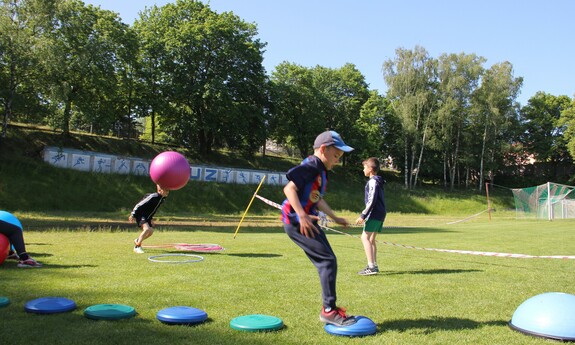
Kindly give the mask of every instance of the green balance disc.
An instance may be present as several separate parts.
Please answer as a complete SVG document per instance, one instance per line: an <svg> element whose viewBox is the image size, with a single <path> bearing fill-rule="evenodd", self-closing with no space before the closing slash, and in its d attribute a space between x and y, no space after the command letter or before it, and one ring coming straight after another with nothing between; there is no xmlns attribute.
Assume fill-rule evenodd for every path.
<svg viewBox="0 0 575 345"><path fill-rule="evenodd" d="M99 320L116 320L128 318L133 317L136 313L135 309L130 306L118 304L97 304L89 307L84 310L84 316L90 319Z"/></svg>
<svg viewBox="0 0 575 345"><path fill-rule="evenodd" d="M237 317L231 320L230 323L231 328L237 330L250 332L265 331L272 331L280 329L283 327L283 321L279 318L272 316L265 315L259 314L251 314L253 315L248 315Z"/></svg>
<svg viewBox="0 0 575 345"><path fill-rule="evenodd" d="M10 299L6 297L0 297L0 308L3 307L4 307L10 304Z"/></svg>

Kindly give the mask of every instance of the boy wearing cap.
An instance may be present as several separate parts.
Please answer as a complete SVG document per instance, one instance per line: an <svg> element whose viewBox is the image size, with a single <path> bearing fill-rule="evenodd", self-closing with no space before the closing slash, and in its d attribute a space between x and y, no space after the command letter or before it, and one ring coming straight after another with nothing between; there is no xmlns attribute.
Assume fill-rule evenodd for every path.
<svg viewBox="0 0 575 345"><path fill-rule="evenodd" d="M324 232L320 228L318 224L318 211L323 212L337 223L346 227L349 223L343 218L338 217L323 198L326 189L327 179L327 171L331 170L339 161L345 152L350 152L354 149L346 145L336 131L326 131L318 135L314 143L314 154L308 157L299 165L290 169L286 175L289 181L284 188L286 199L282 204L282 219L285 231L292 241L302 249L317 269L322 289L323 307L320 313L320 320L325 323L333 324L339 326L347 326L356 323L355 318L346 314L344 309L336 306L336 288L337 260Z"/></svg>

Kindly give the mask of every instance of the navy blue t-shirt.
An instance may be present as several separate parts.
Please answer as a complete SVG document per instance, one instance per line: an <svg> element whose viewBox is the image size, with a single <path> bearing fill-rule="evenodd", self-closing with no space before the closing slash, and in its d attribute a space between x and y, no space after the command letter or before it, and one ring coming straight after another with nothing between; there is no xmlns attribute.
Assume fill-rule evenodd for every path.
<svg viewBox="0 0 575 345"><path fill-rule="evenodd" d="M326 191L327 181L327 171L324 164L319 157L312 155L303 160L301 164L290 169L286 175L289 181L293 182L297 188L298 192L298 198L303 208L307 214L314 215L318 215L317 204L321 199ZM282 221L286 224L291 224L295 225L299 224L299 218L291 206L287 197L282 204Z"/></svg>

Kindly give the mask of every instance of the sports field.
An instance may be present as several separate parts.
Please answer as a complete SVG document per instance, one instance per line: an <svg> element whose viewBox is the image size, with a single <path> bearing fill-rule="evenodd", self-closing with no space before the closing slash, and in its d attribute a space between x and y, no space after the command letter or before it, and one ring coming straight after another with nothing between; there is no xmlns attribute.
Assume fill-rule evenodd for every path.
<svg viewBox="0 0 575 345"><path fill-rule="evenodd" d="M365 256L359 238L328 231L328 237L338 257L338 304L347 308L350 314L367 316L377 324L377 334L360 338L342 338L328 334L318 319L321 303L319 282L313 265L283 232L277 215L247 217L237 237L232 239L240 216L223 216L210 219L158 217L158 231L145 244L152 245L171 243L205 243L222 245L226 250L216 253L195 253L205 258L201 262L177 264L151 262L149 256L170 253L190 253L171 248L150 248L141 256L132 252L132 242L139 231L119 218L100 223L97 216L32 214L18 215L23 224L32 224L24 233L31 255L45 265L39 269L19 269L14 261L6 261L0 268L1 284L0 295L10 298L11 303L0 310L1 344L334 344L548 344L549 340L531 337L509 329L508 324L518 306L528 298L546 292L575 293L575 259L514 258L449 253L395 246L389 243L428 248L536 255L575 255L574 221L552 221L516 220L513 213L495 213L490 222L486 214L464 221L450 217L389 214L384 234L378 236L380 275L364 277L356 274L365 264ZM189 306L207 311L208 321L194 326L165 325L156 319L156 312L172 306ZM258 333L244 332L232 329L229 323L236 316L262 314L281 318L285 325L280 331ZM49 315L41 315L24 312L26 301L48 296L64 297L75 301L78 307L71 312ZM95 304L120 304L134 307L137 313L133 318L114 321L94 321L83 316L84 309ZM336 227L356 237L361 229ZM342 214L352 220L354 214Z"/></svg>

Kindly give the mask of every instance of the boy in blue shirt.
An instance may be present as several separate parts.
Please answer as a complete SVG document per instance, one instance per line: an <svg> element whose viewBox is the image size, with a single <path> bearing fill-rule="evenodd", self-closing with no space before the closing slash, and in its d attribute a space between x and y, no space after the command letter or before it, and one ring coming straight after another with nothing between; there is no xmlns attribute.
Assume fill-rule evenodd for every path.
<svg viewBox="0 0 575 345"><path fill-rule="evenodd" d="M385 181L378 173L380 169L380 161L376 158L372 157L362 162L364 175L370 178L365 186L365 207L360 216L356 221L356 224L364 224L361 238L369 265L363 270L358 272L359 275L376 275L379 271L376 258L377 254L376 235L382 232L383 225L386 215L386 210L384 198L384 187Z"/></svg>
<svg viewBox="0 0 575 345"><path fill-rule="evenodd" d="M354 149L346 145L336 131L327 131L318 135L314 143L314 154L305 159L301 164L289 170L286 175L289 181L283 190L287 198L282 205L282 219L285 231L292 241L302 249L317 269L322 289L323 307L320 313L320 320L325 323L333 324L339 326L346 326L356 323L355 317L346 315L345 309L336 306L336 288L337 260L324 232L320 228L318 224L318 210L323 212L337 223L345 226L349 223L343 218L337 216L322 197L326 191L327 177L327 171L331 170L339 161L345 152L350 152Z"/></svg>

